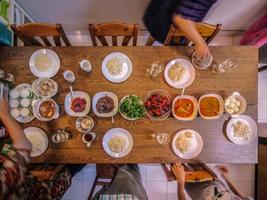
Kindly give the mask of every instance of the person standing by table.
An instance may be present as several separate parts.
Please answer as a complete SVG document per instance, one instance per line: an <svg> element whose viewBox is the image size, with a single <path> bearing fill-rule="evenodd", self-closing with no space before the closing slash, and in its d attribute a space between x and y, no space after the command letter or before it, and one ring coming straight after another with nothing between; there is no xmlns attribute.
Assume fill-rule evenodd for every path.
<svg viewBox="0 0 267 200"><path fill-rule="evenodd" d="M181 200L185 200L186 198L185 191L187 192L192 199L193 200L204 200L208 199L221 200L250 200L254 199L250 197L245 197L238 189L230 180L228 175L228 171L225 167L221 166L219 169L221 173L222 177L227 184L226 184L221 180L209 181L198 183L185 183L185 171L183 165L180 163L175 163L172 167L173 174L175 175L177 181L178 191L178 199Z"/></svg>
<svg viewBox="0 0 267 200"><path fill-rule="evenodd" d="M197 30L196 31L195 22L199 22L203 20L207 13L217 0L151 0L151 1L146 11L143 19L146 26L153 38L162 43L164 42L167 36L170 27L172 23L177 27L184 33L187 38L195 44L195 50L198 57L202 58L207 57L210 53L207 45Z"/></svg>
<svg viewBox="0 0 267 200"><path fill-rule="evenodd" d="M0 154L0 199L24 200L30 200L28 199L37 200L44 200L51 199L56 200L61 198L67 189L70 185L71 181L71 171L66 167L58 174L55 180L47 182L41 181L34 177L28 172L27 167L29 161L31 149L31 143L27 139L21 128L17 122L11 117L9 113L8 98L8 90L0 81L0 120L4 125L12 141L12 144L4 144L4 145Z"/></svg>

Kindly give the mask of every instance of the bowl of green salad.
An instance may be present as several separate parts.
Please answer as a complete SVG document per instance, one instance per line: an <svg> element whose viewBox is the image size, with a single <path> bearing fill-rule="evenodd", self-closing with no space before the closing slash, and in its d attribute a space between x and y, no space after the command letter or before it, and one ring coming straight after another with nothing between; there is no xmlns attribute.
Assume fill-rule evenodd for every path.
<svg viewBox="0 0 267 200"><path fill-rule="evenodd" d="M119 106L119 112L123 118L127 119L128 120L136 120L141 118L145 116L146 112L145 113L145 108L144 103L141 97L134 95L127 95L121 99Z"/></svg>

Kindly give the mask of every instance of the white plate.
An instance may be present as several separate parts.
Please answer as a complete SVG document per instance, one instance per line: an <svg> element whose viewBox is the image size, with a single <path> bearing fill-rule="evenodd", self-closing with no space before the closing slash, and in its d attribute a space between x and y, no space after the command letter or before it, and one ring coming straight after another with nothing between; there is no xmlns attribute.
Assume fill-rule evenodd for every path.
<svg viewBox="0 0 267 200"><path fill-rule="evenodd" d="M164 72L164 76L167 83L169 85L172 87L177 88L185 88L192 84L195 78L195 70L192 64L187 60L179 58L180 59L176 59L169 62L165 68ZM168 72L171 67L177 63L181 63L184 67L186 71L184 76L182 80L175 82L170 79L168 75Z"/></svg>
<svg viewBox="0 0 267 200"><path fill-rule="evenodd" d="M130 76L132 72L132 63L128 56L119 52L115 52L110 54L105 57L102 63L102 72L106 79L112 82L116 83L120 83L126 81ZM107 66L106 68L107 62L111 59L113 58L116 57L122 61L123 63L123 68L121 73L117 75L111 75L108 71Z"/></svg>
<svg viewBox="0 0 267 200"><path fill-rule="evenodd" d="M60 60L57 54L53 51L49 49L40 49L36 51L31 55L29 62L30 69L33 74L38 77L41 78L45 77L50 78L56 75L59 70L60 66ZM42 54L47 54L52 60L52 66L48 69L50 70L44 71L39 71L35 66L35 60L36 56L38 56Z"/></svg>
<svg viewBox="0 0 267 200"><path fill-rule="evenodd" d="M84 98L86 101L86 106L84 111L82 112L75 112L71 110L71 103L72 97L71 93L68 93L65 98L65 102L64 105L66 113L71 116L77 117L81 117L85 116L89 113L91 105L91 102L90 97L86 92L78 91L74 91L74 96L77 97Z"/></svg>
<svg viewBox="0 0 267 200"><path fill-rule="evenodd" d="M35 117L32 111L33 107L32 109L32 106L28 107L31 109L31 114L27 117L25 117L19 116L15 118L16 120L17 121L21 123L28 123L32 121ZM13 88L19 92L23 89L28 89L32 91L33 93L31 85L26 83L22 83L24 84L21 84L15 87L16 88ZM33 100L34 101L37 97L33 95L31 99L31 104Z"/></svg>
<svg viewBox="0 0 267 200"><path fill-rule="evenodd" d="M93 110L96 115L100 117L110 117L115 116L118 110L118 99L116 95L117 94L115 94L111 92L100 92L94 95L96 96L93 97L92 104ZM97 101L101 98L107 96L113 99L114 103L114 107L113 111L112 111L108 113L99 113L96 108Z"/></svg>
<svg viewBox="0 0 267 200"><path fill-rule="evenodd" d="M201 136L195 131L191 129L185 129L176 133L176 134L173 139L172 143L172 147L175 154L179 157L185 159L192 159L199 155L202 150L203 146L203 141ZM180 152L176 147L176 141L179 135L184 134L186 132L192 132L194 135L192 139L192 146L191 150L185 153Z"/></svg>
<svg viewBox="0 0 267 200"><path fill-rule="evenodd" d="M188 121L192 120L196 118L198 113L198 102L196 98L192 96L186 95L180 96L182 95L178 96L173 100L172 107L172 113L173 115L177 120ZM175 114L175 104L177 100L179 100L180 99L189 99L193 102L194 106L194 110L192 116L190 117L184 118L186 117L180 117Z"/></svg>
<svg viewBox="0 0 267 200"><path fill-rule="evenodd" d="M29 127L23 130L25 134L27 139L31 142L32 146L32 150L30 156L33 157L37 157L41 155L45 152L48 147L48 138L45 132L41 129L37 127Z"/></svg>
<svg viewBox="0 0 267 200"><path fill-rule="evenodd" d="M255 121L250 117L245 115L240 115L239 117L233 118L228 122L226 129L227 136L229 139L231 141L236 144L241 145L245 145L251 143L257 136L257 125ZM240 140L234 137L233 136L233 129L232 125L238 121L241 121L245 123L250 126L252 132L248 140Z"/></svg>
<svg viewBox="0 0 267 200"><path fill-rule="evenodd" d="M132 149L133 145L133 140L132 136L127 130L120 128L113 128L106 132L103 138L102 145L103 143L103 147L107 154L111 156L112 157L117 158L121 158L129 154ZM126 142L127 149L123 152L119 153L115 153L109 149L108 144L109 140L115 136L121 136L125 138Z"/></svg>
<svg viewBox="0 0 267 200"><path fill-rule="evenodd" d="M56 95L58 91L58 85L54 80L47 78L38 78L40 79L36 79L32 84L32 90L37 97L46 98L50 98ZM37 85L43 80L45 79L49 79L49 81L50 81L54 84L55 88L53 93L49 96L44 96L40 95L38 91L37 90Z"/></svg>

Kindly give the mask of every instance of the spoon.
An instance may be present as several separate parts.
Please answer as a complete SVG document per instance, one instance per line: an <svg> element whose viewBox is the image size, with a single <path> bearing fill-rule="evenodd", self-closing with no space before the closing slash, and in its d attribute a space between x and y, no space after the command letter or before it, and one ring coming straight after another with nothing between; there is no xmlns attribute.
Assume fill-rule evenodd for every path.
<svg viewBox="0 0 267 200"><path fill-rule="evenodd" d="M115 107L112 112L112 124L116 123L115 122L114 117L114 113Z"/></svg>
<svg viewBox="0 0 267 200"><path fill-rule="evenodd" d="M74 92L72 86L69 86L72 98L75 98Z"/></svg>
<svg viewBox="0 0 267 200"><path fill-rule="evenodd" d="M221 114L217 111L215 111L217 115L221 116L222 117L227 121L228 121L228 118L223 115L225 114Z"/></svg>

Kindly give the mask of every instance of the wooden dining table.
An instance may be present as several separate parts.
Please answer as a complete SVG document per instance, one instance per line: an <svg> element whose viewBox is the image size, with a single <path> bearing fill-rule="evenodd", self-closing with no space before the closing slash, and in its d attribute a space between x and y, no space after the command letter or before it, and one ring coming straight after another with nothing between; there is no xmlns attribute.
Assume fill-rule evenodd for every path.
<svg viewBox="0 0 267 200"><path fill-rule="evenodd" d="M63 71L72 70L77 78L73 85L74 91L86 91L92 99L97 92L108 91L115 93L120 99L126 95L135 94L145 99L147 94L152 90L161 89L167 90L174 97L181 94L182 90L173 88L166 84L163 73L156 79L151 79L146 70L156 61L160 61L164 66L173 59L182 58L189 60L193 51L193 47L153 47L139 46L135 47L46 47L56 52L61 60L60 70L52 79L58 83L59 87L58 93L54 98L60 106L60 118L47 122L42 122L35 119L31 123L21 124L23 128L34 126L42 128L47 133L49 140L49 146L46 152L40 156L31 159L31 163L172 163L181 159L174 154L171 145L161 145L151 137L153 133L167 133L172 138L179 130L187 128L193 129L199 133L203 140L203 150L195 159L186 162L193 162L197 159L209 163L257 163L258 142L257 138L251 143L247 145L237 145L229 141L226 136L225 130L227 122L224 118L213 120L205 120L199 116L191 121L178 121L172 115L166 121L152 121L147 117L134 121L127 121L117 112L114 125L111 118L101 118L96 116L91 109L89 114L93 119L95 123L94 131L97 136L91 147L87 148L81 139L82 135L76 128L75 124L76 118L67 115L64 108L64 99L69 90L69 84L63 77ZM246 46L211 46L210 50L213 56L213 63L218 64L229 58L233 61L236 67L224 73L212 73L211 69L203 70L196 69L195 81L185 89L185 94L194 96L198 99L202 94L216 93L225 98L236 91L245 97L248 104L245 114L251 117L257 122L257 99L258 85L257 76L258 53L257 48ZM43 47L0 47L0 68L13 74L15 78L15 84L26 83L31 84L36 78L29 69L29 59L33 52ZM131 76L125 82L117 84L109 82L102 74L101 65L104 57L113 52L121 52L127 55L132 61L133 69ZM133 150L126 156L119 159L110 157L103 149L102 140L105 133L110 129L116 127L124 128L129 131L133 137ZM59 129L68 128L72 134L72 138L64 143L57 144L51 143L51 136ZM88 59L93 67L91 74L80 69L79 63L82 59Z"/></svg>

